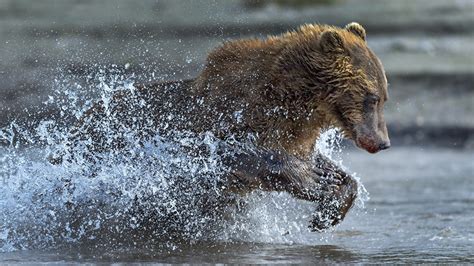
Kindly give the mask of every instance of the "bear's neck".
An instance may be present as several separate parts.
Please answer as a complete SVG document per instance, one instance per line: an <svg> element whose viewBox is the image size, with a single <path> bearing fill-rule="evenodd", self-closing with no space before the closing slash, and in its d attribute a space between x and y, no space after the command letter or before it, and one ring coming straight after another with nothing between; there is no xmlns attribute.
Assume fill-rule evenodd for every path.
<svg viewBox="0 0 474 266"><path fill-rule="evenodd" d="M268 119L272 120L267 129L268 133L263 136L268 136L265 141L265 146L273 148L280 147L291 154L303 158L309 158L313 154L315 142L319 137L322 130L329 128L335 125L336 117L332 116L333 112L331 106L325 102L323 94L300 94L290 89L293 89L290 84L280 81L281 83L273 86L284 86L287 88L283 94L281 91L273 91L270 98L277 98L277 100L273 100L267 103L266 110L277 110L281 111Z"/></svg>
<svg viewBox="0 0 474 266"><path fill-rule="evenodd" d="M223 111L231 116L236 111L241 110L243 105L248 110L247 115L244 119L242 130L249 130L258 135L257 143L268 148L283 149L292 154L306 158L312 154L315 141L319 136L321 130L330 126L333 121L330 115L329 108L324 102L322 91L304 89L306 76L298 69L287 69L285 74L275 62L281 53L282 46L268 46L251 49L244 49L237 43L224 46L214 51L210 55L206 66L195 82L194 89L196 93L208 96L212 95L211 105L215 105L219 108L206 107L209 111L208 117L219 114L219 118L226 115L220 115ZM216 117L216 127L221 127L220 123ZM240 132L240 127L234 131Z"/></svg>
<svg viewBox="0 0 474 266"><path fill-rule="evenodd" d="M319 137L322 130L332 127L337 126L337 118L334 111L334 107L330 104L326 102L327 96L327 91L326 84L322 83L315 84L313 80L325 80L325 77L317 78L318 73L307 73L308 70L296 64L291 64L291 66L283 65L279 65L280 68L275 68L274 74L271 78L271 86L264 88L265 97L261 97L264 100L268 110L281 110L272 119L274 120L267 130L272 134L263 134L271 136L267 143L273 145L280 145L283 149L292 154L302 158L309 158L314 152L314 146L316 141Z"/></svg>

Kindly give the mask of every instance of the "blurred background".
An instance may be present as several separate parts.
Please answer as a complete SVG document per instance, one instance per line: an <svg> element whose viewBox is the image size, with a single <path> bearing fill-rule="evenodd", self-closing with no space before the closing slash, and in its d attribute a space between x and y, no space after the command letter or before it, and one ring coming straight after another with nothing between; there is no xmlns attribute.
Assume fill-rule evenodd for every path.
<svg viewBox="0 0 474 266"><path fill-rule="evenodd" d="M100 68L123 69L124 73L135 73L137 82L150 79L163 80L195 77L200 70L208 52L225 40L237 38L258 37L284 32L304 23L324 23L342 26L353 21L361 23L367 29L369 45L381 59L385 66L389 82L390 100L387 105L386 116L394 145L411 143L466 148L474 146L474 1L468 0L379 0L266 0L193 1L151 0L136 1L46 0L39 1L17 0L0 0L0 128L14 120L18 122L33 116L37 120L59 112L54 105L43 106L54 88L53 82L70 74L76 77L89 75Z"/></svg>
<svg viewBox="0 0 474 266"><path fill-rule="evenodd" d="M254 223L244 222L242 226L251 228L251 233L239 240L269 244L263 247L242 245L239 249L220 247L207 249L194 246L186 254L150 253L146 250L135 258L121 252L111 257L133 261L139 258L172 262L200 261L265 263L280 258L292 263L336 262L474 262L472 255L474 248L474 102L474 0L229 0L223 1L129 0L100 1L86 0L0 0L0 128L8 128L12 122L34 128L39 121L55 119L64 105L56 90L83 89L87 97L93 98L97 88L87 86L87 81L102 71L134 76L134 81L171 80L195 77L201 69L208 52L225 40L278 34L295 28L304 23L324 23L342 26L354 21L362 24L367 29L368 43L384 64L388 78L390 99L386 106L385 114L393 147L374 156L356 149L345 149L337 156L351 172L356 172L368 192L361 193L365 208L354 210L336 230L325 235L311 234L302 229L283 235L274 225L277 220L283 229L292 222L291 208L299 211L300 201L282 208L270 198L256 201ZM40 253L0 253L0 259L19 261L85 259L73 250L71 254L56 253L47 258ZM15 177L8 165L0 160L7 180ZM88 261L95 261L105 254L93 253ZM278 243L304 243L299 246L278 246ZM293 223L302 228L307 227L304 219ZM260 216L266 210L272 210L262 220Z"/></svg>

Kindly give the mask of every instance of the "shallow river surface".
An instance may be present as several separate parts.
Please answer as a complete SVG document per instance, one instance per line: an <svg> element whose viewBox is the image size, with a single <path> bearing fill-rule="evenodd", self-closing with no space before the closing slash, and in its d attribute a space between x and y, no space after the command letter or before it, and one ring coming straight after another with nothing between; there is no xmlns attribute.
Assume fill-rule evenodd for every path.
<svg viewBox="0 0 474 266"><path fill-rule="evenodd" d="M376 263L380 262L405 263L436 262L474 262L474 156L472 150L456 150L436 148L412 148L396 147L375 155L367 154L359 150L343 151L340 157L347 168L357 173L368 192L368 199L352 210L342 224L327 233L312 233L305 229L306 216L299 215L309 208L304 202L294 200L283 194L252 195L248 218L235 223L235 228L217 240L194 241L170 246L140 247L140 243L134 243L135 248L114 249L102 248L92 249L87 244L73 243L66 247L29 250L5 250L0 253L0 262L151 262L174 263L294 263L363 262ZM240 226L248 229L239 231Z"/></svg>

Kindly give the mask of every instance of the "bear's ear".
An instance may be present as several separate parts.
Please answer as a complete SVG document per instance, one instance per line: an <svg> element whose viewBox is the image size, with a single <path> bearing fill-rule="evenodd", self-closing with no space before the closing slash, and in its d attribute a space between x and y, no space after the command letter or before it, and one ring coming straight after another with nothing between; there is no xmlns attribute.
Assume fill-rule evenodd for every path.
<svg viewBox="0 0 474 266"><path fill-rule="evenodd" d="M322 33L320 39L320 45L323 52L343 52L344 50L344 43L342 38L340 34L337 32L333 30L327 30Z"/></svg>
<svg viewBox="0 0 474 266"><path fill-rule="evenodd" d="M359 24L355 22L354 22L347 24L345 27L345 29L359 37L363 40L365 41L366 39L366 32L364 28Z"/></svg>

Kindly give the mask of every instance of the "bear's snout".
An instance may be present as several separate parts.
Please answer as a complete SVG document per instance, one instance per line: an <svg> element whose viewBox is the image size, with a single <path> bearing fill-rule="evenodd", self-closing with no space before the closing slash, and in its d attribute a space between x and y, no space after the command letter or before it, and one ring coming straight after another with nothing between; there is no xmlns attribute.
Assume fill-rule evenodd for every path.
<svg viewBox="0 0 474 266"><path fill-rule="evenodd" d="M384 141L377 137L373 137L365 135L366 136L360 136L356 137L355 142L358 147L363 149L370 153L376 153L382 150L388 149L391 145L389 140Z"/></svg>
<svg viewBox="0 0 474 266"><path fill-rule="evenodd" d="M391 145L389 141L388 142L384 142L379 145L379 149L382 150L384 150L390 148Z"/></svg>
<svg viewBox="0 0 474 266"><path fill-rule="evenodd" d="M382 150L388 149L391 145L386 124L383 118L382 108L377 111L379 112L375 112L374 110L366 112L364 116L364 120L353 128L353 139L358 147L363 149L371 153L376 153Z"/></svg>

